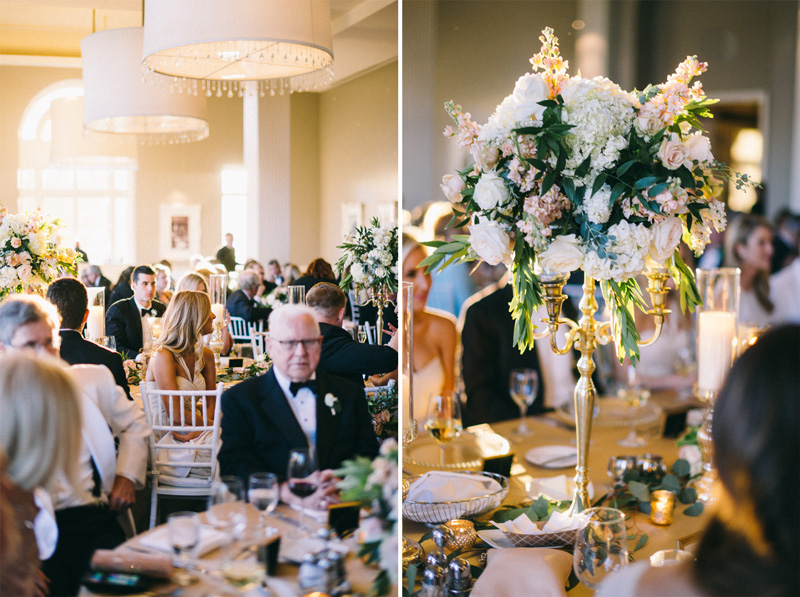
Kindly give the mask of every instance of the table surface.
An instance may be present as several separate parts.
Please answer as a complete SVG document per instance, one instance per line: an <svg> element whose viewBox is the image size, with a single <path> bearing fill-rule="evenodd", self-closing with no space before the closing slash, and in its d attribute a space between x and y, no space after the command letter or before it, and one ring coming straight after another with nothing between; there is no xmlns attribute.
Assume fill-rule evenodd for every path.
<svg viewBox="0 0 800 597"><path fill-rule="evenodd" d="M575 445L575 431L564 424L563 420L554 414L526 418L526 422L533 434L519 441L514 439L513 432L519 423L519 419L492 424L491 428L494 432L511 440L511 450L515 455L509 492L504 504L513 504L528 499L525 481L529 478L544 478L565 475L569 478L574 477L574 468L552 469L541 468L526 461L523 455L530 449L538 446L561 445ZM624 448L616 442L629 432L626 427L593 426L588 460L589 478L594 486L594 500L611 490L611 482L606 472L609 457L649 453L661 455L669 468L677 458L676 439L658 436L648 437L645 446L637 448ZM648 516L638 512L634 515L633 520L638 530L648 535L648 542L639 550L632 554L636 561L644 560L658 550L675 548L677 540L684 540L689 543L697 539L696 533L704 527L708 516L706 512L698 517L691 517L681 514L686 505L676 503L673 523L668 526L659 526L651 524ZM430 529L424 525L403 518L403 534L410 539L417 540ZM653 394L651 401L669 411L681 405L673 393ZM569 592L570 597L591 595L595 592L580 583ZM405 462L403 472L415 475L435 469L409 464ZM426 553L432 549L437 549L429 539L421 545Z"/></svg>

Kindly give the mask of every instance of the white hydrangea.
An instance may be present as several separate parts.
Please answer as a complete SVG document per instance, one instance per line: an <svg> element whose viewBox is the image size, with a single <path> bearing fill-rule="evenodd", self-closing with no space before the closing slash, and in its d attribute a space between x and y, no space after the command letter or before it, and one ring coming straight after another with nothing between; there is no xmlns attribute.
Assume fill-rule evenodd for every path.
<svg viewBox="0 0 800 597"><path fill-rule="evenodd" d="M363 284L365 281L365 277L363 268L360 263L354 263L351 265L350 272L356 284Z"/></svg>
<svg viewBox="0 0 800 597"><path fill-rule="evenodd" d="M604 185L597 193L584 200L583 204L580 209L585 212L589 221L596 224L603 224L607 222L611 213L610 203L611 189L609 185Z"/></svg>
<svg viewBox="0 0 800 597"><path fill-rule="evenodd" d="M652 232L643 225L630 223L624 220L608 228L608 234L610 241L606 249L609 254L614 254L614 258L602 258L594 251L588 251L584 259L583 270L589 276L598 280L607 280L624 281L638 274L644 270L652 239Z"/></svg>

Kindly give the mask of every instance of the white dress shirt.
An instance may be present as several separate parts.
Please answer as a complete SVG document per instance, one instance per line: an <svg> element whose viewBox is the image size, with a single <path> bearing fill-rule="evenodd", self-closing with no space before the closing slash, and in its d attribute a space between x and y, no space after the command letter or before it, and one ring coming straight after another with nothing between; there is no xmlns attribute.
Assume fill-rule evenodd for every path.
<svg viewBox="0 0 800 597"><path fill-rule="evenodd" d="M142 330L143 348L148 348L152 347L152 338L150 330L148 323L145 318L150 315L141 315L141 310L146 309L149 311L152 307L152 302L150 307L147 307L141 304L134 298L134 302L137 307L139 311L140 315Z"/></svg>
<svg viewBox="0 0 800 597"><path fill-rule="evenodd" d="M312 391L308 388L302 388L298 391L296 396L292 396L290 389L291 380L283 375L277 368L273 367L276 379L293 411L298 422L301 428L307 437L309 442L309 447L314 448L316 445L316 397ZM315 373L310 379L315 379Z"/></svg>

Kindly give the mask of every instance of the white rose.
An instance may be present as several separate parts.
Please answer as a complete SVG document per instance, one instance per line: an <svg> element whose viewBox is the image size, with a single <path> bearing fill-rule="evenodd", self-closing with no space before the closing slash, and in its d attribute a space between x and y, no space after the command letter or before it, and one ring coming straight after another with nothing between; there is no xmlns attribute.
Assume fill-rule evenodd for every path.
<svg viewBox="0 0 800 597"><path fill-rule="evenodd" d="M22 264L17 269L17 274L19 278L22 282L27 282L31 278L32 272L31 266L28 264Z"/></svg>
<svg viewBox="0 0 800 597"><path fill-rule="evenodd" d="M528 73L517 80L514 91L513 96L518 105L515 111L515 121L522 121L530 119L537 120L541 120L545 107L537 103L549 98L549 87L544 79L541 75Z"/></svg>
<svg viewBox="0 0 800 597"><path fill-rule="evenodd" d="M482 260L491 265L498 265L500 262L509 263L511 259L510 238L506 232L501 228L497 222L491 221L484 221L469 226L471 247Z"/></svg>
<svg viewBox="0 0 800 597"><path fill-rule="evenodd" d="M559 273L565 274L580 268L583 264L584 254L577 238L574 234L558 236L549 244L546 250L539 255L539 259L542 267L545 272Z"/></svg>
<svg viewBox="0 0 800 597"><path fill-rule="evenodd" d="M702 454L700 448L696 445L684 445L679 448L678 457L687 461L690 466L690 476L698 475L702 470Z"/></svg>
<svg viewBox="0 0 800 597"><path fill-rule="evenodd" d="M641 113L635 118L634 123L635 127L642 136L653 137L664 125L660 118L657 115L648 113Z"/></svg>
<svg viewBox="0 0 800 597"><path fill-rule="evenodd" d="M382 266L377 266L375 270L375 276L378 278L385 278L387 274L386 269Z"/></svg>
<svg viewBox="0 0 800 597"><path fill-rule="evenodd" d="M461 200L461 192L465 189L465 185L461 177L459 176L447 174L443 178L440 187L450 202L457 202Z"/></svg>
<svg viewBox="0 0 800 597"><path fill-rule="evenodd" d="M491 171L482 175L475 187L473 197L482 210L489 210L505 203L508 199L509 194L503 179Z"/></svg>
<svg viewBox="0 0 800 597"><path fill-rule="evenodd" d="M683 165L687 158L688 154L688 148L678 139L677 135L673 134L668 138L664 139L659 149L658 156L662 163L667 169L674 170Z"/></svg>
<svg viewBox="0 0 800 597"><path fill-rule="evenodd" d="M650 255L655 262L663 263L673 255L676 248L682 237L682 222L680 218L676 217L669 217L654 225L651 230L652 234L652 240L650 248Z"/></svg>
<svg viewBox="0 0 800 597"><path fill-rule="evenodd" d="M711 150L710 140L699 132L687 138L685 143L688 153L688 158L686 162L687 168L691 168L693 159L701 163L714 161L714 157Z"/></svg>
<svg viewBox="0 0 800 597"><path fill-rule="evenodd" d="M359 284L363 282L364 278L364 274L363 269L360 263L354 263L351 267L350 272L354 281Z"/></svg>

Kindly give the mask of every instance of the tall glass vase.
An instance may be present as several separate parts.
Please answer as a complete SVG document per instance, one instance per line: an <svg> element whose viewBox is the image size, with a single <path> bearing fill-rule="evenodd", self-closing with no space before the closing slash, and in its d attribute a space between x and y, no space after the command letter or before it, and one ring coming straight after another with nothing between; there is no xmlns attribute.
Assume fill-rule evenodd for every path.
<svg viewBox="0 0 800 597"><path fill-rule="evenodd" d="M214 355L216 371L220 369L220 357L223 345L222 338L222 332L223 328L226 324L225 319L225 306L227 298L227 290L228 278L227 274L213 274L209 276L209 294L211 305L211 310L215 317L213 324L213 330L211 338L210 347Z"/></svg>
<svg viewBox="0 0 800 597"><path fill-rule="evenodd" d="M411 282L401 282L401 305L400 309L401 325L400 348L402 356L401 361L402 365L401 374L402 414L401 439L405 447L416 438L418 430L414 409L413 378L413 302L414 288Z"/></svg>

